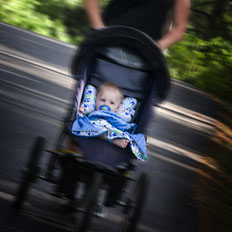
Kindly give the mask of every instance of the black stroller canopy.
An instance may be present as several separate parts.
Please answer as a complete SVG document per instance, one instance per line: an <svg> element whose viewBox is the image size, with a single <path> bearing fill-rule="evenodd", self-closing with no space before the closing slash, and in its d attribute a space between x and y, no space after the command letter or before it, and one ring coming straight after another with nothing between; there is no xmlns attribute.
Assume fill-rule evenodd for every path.
<svg viewBox="0 0 232 232"><path fill-rule="evenodd" d="M71 70L74 78L78 79L84 67L92 61L96 56L101 51L108 47L120 47L125 48L133 52L138 56L141 57L150 68L152 75L155 80L157 84L157 100L161 101L164 100L168 92L170 84L170 76L166 61L164 56L160 49L152 39L147 35L139 30L128 27L122 26L112 26L92 31L87 38L84 43L80 46L75 55L72 64Z"/></svg>

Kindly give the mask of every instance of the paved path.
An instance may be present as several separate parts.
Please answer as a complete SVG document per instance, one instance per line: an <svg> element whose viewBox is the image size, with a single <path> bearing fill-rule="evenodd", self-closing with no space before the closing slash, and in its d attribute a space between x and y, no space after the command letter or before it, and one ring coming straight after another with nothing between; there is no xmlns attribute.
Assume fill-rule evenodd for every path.
<svg viewBox="0 0 232 232"><path fill-rule="evenodd" d="M60 127L60 122L65 113L72 95L73 81L70 76L69 67L76 47L7 25L0 23L0 107L1 111L0 118L0 126L1 130L0 141L0 231L49 231L71 231L74 216L65 214L61 206L62 202L50 195L51 185L43 182L34 185L24 211L19 217L12 219L10 204L14 196L14 192L20 177L20 172L27 158L27 153L34 138L38 135L46 137L47 141L47 148L52 148ZM207 96L191 86L178 81L174 81L167 101L155 110L155 114L148 129L149 161L140 165L137 174L144 170L149 173L151 180L150 188L145 207L138 231L151 232L197 232L197 214L194 187L197 176L197 166L201 161L202 153L213 130L215 111L215 105ZM106 220L96 219L92 223L90 231L117 231L120 219L118 209L110 209ZM42 163L46 164L46 157Z"/></svg>

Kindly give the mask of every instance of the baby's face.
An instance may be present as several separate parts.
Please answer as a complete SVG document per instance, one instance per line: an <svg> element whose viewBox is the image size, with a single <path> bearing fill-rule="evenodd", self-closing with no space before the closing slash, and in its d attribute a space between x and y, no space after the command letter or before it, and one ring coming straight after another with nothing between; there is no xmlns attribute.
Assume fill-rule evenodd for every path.
<svg viewBox="0 0 232 232"><path fill-rule="evenodd" d="M99 110L100 105L109 106L111 110L111 112L116 112L120 105L121 104L120 95L117 91L113 90L110 90L104 89L99 93L97 94L96 101L96 110Z"/></svg>

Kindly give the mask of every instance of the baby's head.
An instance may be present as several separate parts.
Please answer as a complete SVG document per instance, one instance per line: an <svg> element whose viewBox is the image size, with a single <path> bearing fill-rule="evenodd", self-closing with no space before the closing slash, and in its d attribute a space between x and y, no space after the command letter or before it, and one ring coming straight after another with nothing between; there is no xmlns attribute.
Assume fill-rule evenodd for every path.
<svg viewBox="0 0 232 232"><path fill-rule="evenodd" d="M98 89L96 99L96 110L103 109L104 109L104 106L109 107L111 112L116 112L118 108L119 108L124 97L119 87L118 88L115 84L109 82L102 84Z"/></svg>

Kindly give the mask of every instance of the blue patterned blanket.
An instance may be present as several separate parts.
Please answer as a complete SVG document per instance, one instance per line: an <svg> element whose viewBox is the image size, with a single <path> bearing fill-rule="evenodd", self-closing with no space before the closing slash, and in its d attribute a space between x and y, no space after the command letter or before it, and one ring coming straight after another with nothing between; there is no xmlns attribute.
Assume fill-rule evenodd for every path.
<svg viewBox="0 0 232 232"><path fill-rule="evenodd" d="M108 111L97 110L91 113L87 116L78 114L77 118L74 122L72 128L72 133L77 136L94 137L102 135L106 135L106 138L110 141L117 139L128 139L130 147L133 153L138 159L143 160L147 159L145 138L143 134L133 134L137 126L133 123L129 123L125 122L122 118L115 113Z"/></svg>

